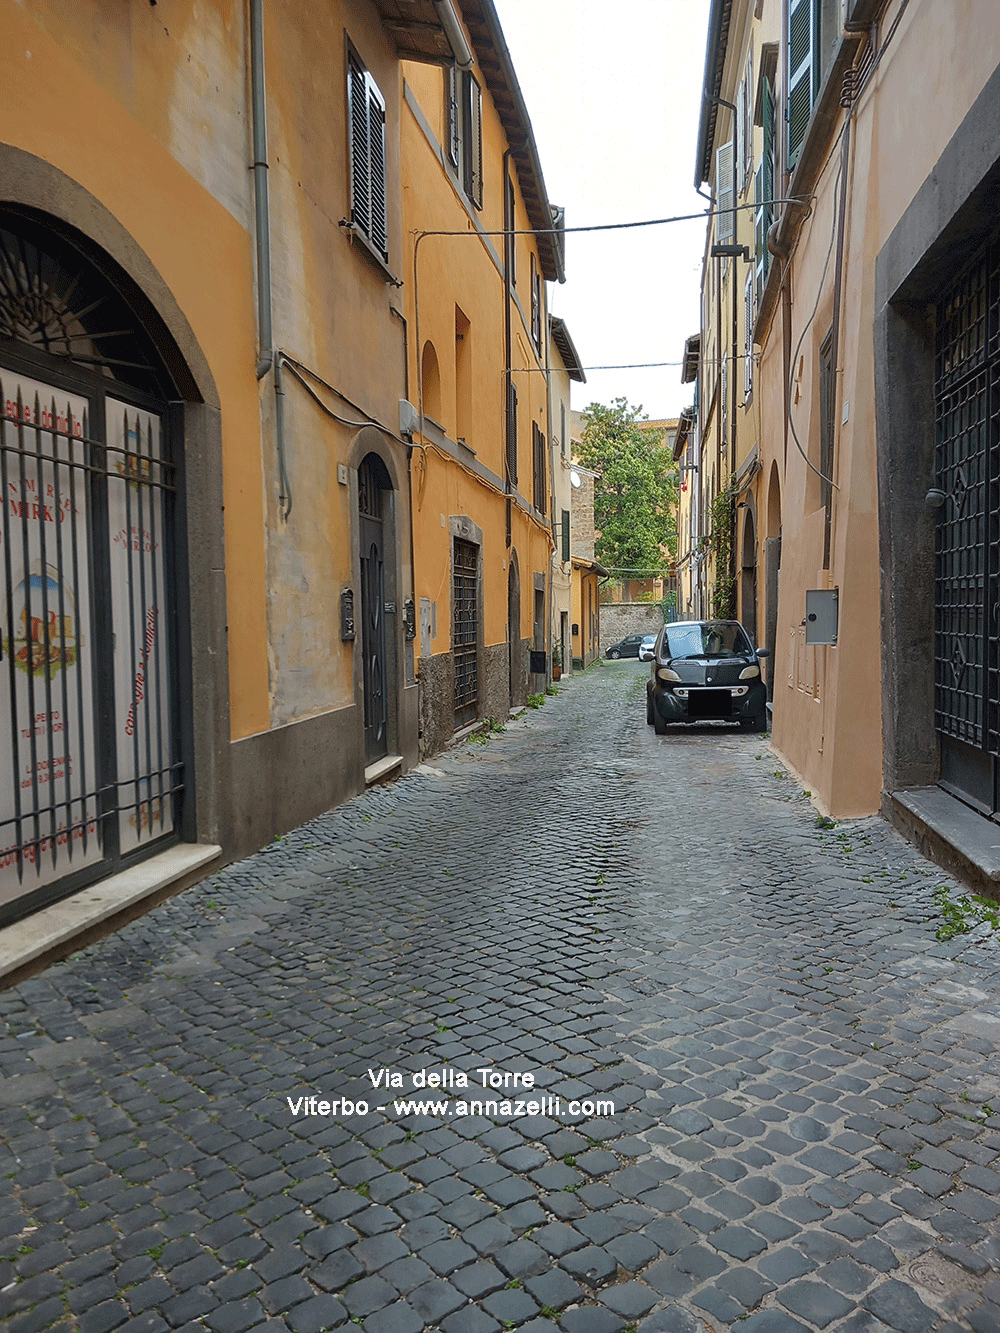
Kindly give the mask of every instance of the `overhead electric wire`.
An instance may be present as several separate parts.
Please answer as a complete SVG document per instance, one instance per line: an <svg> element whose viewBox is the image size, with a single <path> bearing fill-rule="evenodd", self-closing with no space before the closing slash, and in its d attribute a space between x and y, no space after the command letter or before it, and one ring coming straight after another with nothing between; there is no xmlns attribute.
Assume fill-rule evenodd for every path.
<svg viewBox="0 0 1000 1333"><path fill-rule="evenodd" d="M619 230L658 226L687 221L708 219L716 214L758 209L760 205L756 203L747 203L724 209L710 209L688 214L659 218L612 223L542 228L486 230L477 227L460 230L439 230L415 231L410 233L421 237L428 236L462 236L487 237L559 235ZM771 200L771 204L805 204L811 201L808 196Z"/></svg>

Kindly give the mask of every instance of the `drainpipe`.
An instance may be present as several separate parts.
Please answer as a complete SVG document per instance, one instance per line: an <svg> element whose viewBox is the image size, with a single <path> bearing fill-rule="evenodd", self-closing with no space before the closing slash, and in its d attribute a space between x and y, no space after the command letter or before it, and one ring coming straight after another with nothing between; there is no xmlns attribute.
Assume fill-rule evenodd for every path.
<svg viewBox="0 0 1000 1333"><path fill-rule="evenodd" d="M433 0L434 9L450 46L457 66L462 69L470 69L474 63L474 57L451 0Z"/></svg>
<svg viewBox="0 0 1000 1333"><path fill-rule="evenodd" d="M250 0L249 9L251 86L255 209L256 255L259 343L259 356L256 365L257 379L263 378L273 366L273 338L272 325L270 243L264 61L264 33L263 0Z"/></svg>
<svg viewBox="0 0 1000 1333"><path fill-rule="evenodd" d="M528 142L528 137L518 149L509 145L503 153L502 166L505 229L504 244L504 328L505 404L504 419L506 428L505 433L506 544L508 551L512 546L512 500L513 484L510 471L509 448L512 427L511 400L512 366L511 271L515 242L515 219L509 205L509 165L512 154L525 148Z"/></svg>

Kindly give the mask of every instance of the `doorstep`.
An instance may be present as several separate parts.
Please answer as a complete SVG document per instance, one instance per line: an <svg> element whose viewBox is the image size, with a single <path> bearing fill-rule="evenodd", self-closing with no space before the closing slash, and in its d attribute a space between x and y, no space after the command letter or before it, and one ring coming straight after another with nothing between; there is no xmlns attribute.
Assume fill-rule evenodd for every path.
<svg viewBox="0 0 1000 1333"><path fill-rule="evenodd" d="M940 787L932 786L892 793L888 796L886 813L891 822L926 856L977 890L1000 896L1000 825L980 814Z"/></svg>
<svg viewBox="0 0 1000 1333"><path fill-rule="evenodd" d="M84 889L22 920L0 929L0 978L20 971L36 960L53 953L79 937L91 934L97 927L165 889L204 870L222 855L222 847L202 844L180 844Z"/></svg>
<svg viewBox="0 0 1000 1333"><path fill-rule="evenodd" d="M365 785L370 786L382 782L402 768L403 757L399 755L393 755L382 758L364 769Z"/></svg>

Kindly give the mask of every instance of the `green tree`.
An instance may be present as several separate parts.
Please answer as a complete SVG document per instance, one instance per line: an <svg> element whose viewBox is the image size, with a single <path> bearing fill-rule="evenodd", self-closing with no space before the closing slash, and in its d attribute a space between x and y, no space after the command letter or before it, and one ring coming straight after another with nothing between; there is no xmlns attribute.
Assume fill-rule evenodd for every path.
<svg viewBox="0 0 1000 1333"><path fill-rule="evenodd" d="M676 538L677 475L670 454L662 444L662 436L643 425L649 419L622 397L608 406L594 402L585 409L586 424L580 447L580 462L600 474L595 481L594 520L598 535L596 557L612 570L641 571L631 577L652 577L667 572L672 562Z"/></svg>

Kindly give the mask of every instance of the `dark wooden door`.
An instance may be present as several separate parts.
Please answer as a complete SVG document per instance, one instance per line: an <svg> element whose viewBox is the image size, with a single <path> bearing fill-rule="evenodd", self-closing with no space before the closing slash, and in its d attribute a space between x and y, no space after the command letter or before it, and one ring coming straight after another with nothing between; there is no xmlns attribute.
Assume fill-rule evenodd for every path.
<svg viewBox="0 0 1000 1333"><path fill-rule="evenodd" d="M375 460L365 459L359 471L359 504L361 559L361 601L365 744L366 762L370 764L387 754L386 650L385 613L384 601L385 585L383 538L383 492Z"/></svg>

